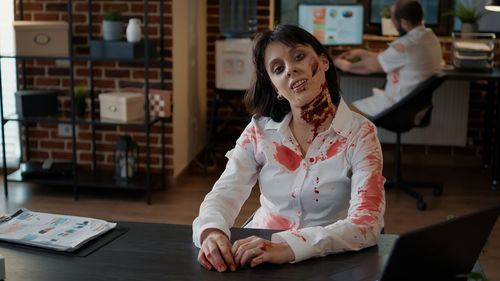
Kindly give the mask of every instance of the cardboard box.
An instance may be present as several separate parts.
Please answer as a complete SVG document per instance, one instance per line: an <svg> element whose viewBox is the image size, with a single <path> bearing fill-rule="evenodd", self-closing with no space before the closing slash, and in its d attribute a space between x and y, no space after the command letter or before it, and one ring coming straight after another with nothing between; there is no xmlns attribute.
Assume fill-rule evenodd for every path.
<svg viewBox="0 0 500 281"><path fill-rule="evenodd" d="M68 22L50 21L13 21L16 47L16 55L37 56L68 56Z"/></svg>
<svg viewBox="0 0 500 281"><path fill-rule="evenodd" d="M119 92L115 92L113 93L107 93L99 94L100 110L100 115L101 119L107 119L120 121L143 120L145 116L145 97L142 93Z"/></svg>

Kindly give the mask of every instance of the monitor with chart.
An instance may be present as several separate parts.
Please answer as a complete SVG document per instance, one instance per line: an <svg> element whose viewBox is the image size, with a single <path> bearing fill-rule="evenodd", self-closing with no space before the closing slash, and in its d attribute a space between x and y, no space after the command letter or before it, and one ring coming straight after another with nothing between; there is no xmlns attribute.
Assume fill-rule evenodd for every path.
<svg viewBox="0 0 500 281"><path fill-rule="evenodd" d="M360 45L363 41L363 6L354 4L332 4L316 5L300 4L298 11L298 20L299 26L312 34L324 45Z"/></svg>

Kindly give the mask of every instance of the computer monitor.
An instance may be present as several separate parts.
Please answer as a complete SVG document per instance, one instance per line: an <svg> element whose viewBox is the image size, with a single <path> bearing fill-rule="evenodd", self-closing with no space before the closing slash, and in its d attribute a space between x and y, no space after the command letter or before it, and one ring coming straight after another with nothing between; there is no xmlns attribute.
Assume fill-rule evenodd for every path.
<svg viewBox="0 0 500 281"><path fill-rule="evenodd" d="M425 25L430 26L435 26L439 25L439 19L440 15L439 6L439 0L418 0L419 4L421 5L424 12L424 21ZM381 11L385 8L393 5L397 0L370 0L370 24L381 24Z"/></svg>
<svg viewBox="0 0 500 281"><path fill-rule="evenodd" d="M360 45L363 41L363 6L356 4L329 4L319 5L299 4L298 15L298 20L299 26L312 34L324 45Z"/></svg>

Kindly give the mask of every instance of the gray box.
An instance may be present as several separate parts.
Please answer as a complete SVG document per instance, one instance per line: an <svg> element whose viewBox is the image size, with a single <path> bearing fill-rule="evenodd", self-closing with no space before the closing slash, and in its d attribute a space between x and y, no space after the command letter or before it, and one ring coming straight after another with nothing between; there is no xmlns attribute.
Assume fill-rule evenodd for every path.
<svg viewBox="0 0 500 281"><path fill-rule="evenodd" d="M135 42L117 41L90 40L90 57L97 59L131 59L144 58L145 41ZM157 56L156 49L156 40L149 40L149 57L152 58Z"/></svg>

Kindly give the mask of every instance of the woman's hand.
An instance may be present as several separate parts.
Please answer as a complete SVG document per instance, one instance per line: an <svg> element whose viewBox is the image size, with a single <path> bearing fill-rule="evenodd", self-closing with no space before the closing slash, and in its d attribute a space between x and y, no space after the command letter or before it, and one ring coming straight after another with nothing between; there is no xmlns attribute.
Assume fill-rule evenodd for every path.
<svg viewBox="0 0 500 281"><path fill-rule="evenodd" d="M233 245L232 252L236 263L243 267L249 264L252 268L264 262L267 262L277 264L283 264L294 260L295 258L294 254L290 246L285 242L280 242L278 243L269 241L256 236L252 236L247 238L236 241Z"/></svg>
<svg viewBox="0 0 500 281"><path fill-rule="evenodd" d="M217 271L222 272L226 271L228 268L232 271L236 271L236 264L233 258L233 255L231 251L231 244L228 238L221 230L215 229L207 229L203 231L201 237L202 245L198 257L198 262L207 269L210 270L214 267Z"/></svg>

